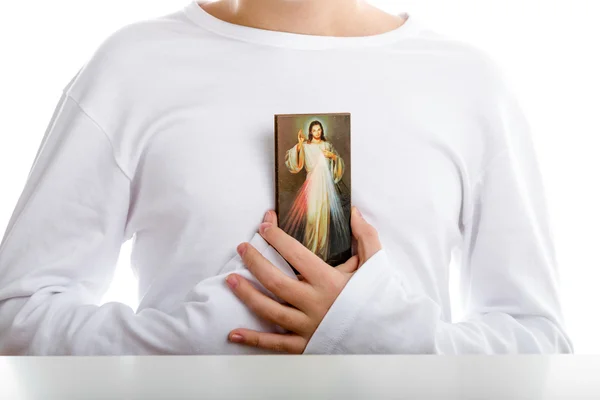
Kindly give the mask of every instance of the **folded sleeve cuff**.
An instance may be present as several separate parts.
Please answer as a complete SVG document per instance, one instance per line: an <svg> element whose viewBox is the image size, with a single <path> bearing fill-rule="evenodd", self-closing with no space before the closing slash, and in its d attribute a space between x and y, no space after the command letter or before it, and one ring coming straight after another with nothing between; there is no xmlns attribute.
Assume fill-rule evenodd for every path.
<svg viewBox="0 0 600 400"><path fill-rule="evenodd" d="M337 346L352 326L363 308L368 307L369 301L385 283L391 272L385 250L381 249L364 263L351 278L330 308L311 338L303 354L330 354L334 352Z"/></svg>

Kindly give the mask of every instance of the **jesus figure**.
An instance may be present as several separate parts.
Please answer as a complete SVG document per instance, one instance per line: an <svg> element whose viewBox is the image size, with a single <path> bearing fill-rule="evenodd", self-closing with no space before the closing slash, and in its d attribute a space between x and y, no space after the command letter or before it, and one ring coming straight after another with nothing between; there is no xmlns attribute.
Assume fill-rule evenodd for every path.
<svg viewBox="0 0 600 400"><path fill-rule="evenodd" d="M350 239L349 230L336 185L340 182L344 173L344 162L332 145L326 138L323 126L320 121L312 121L309 127L308 139L306 141L301 128L298 134L298 143L286 152L285 165L291 173L297 173L304 169L307 173L306 179L298 192L290 210L283 222L283 229L300 241L309 249L325 261L331 256L335 256L348 248Z"/></svg>

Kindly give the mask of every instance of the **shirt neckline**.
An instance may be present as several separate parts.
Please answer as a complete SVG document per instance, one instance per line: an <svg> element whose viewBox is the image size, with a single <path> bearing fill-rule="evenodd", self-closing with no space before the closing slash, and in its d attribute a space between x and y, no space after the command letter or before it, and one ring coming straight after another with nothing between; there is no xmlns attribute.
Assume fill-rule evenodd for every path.
<svg viewBox="0 0 600 400"><path fill-rule="evenodd" d="M393 30L376 35L355 37L343 37L312 35L269 30L234 24L217 18L205 11L201 6L207 0L193 0L185 6L183 11L188 18L197 25L214 33L233 39L254 43L279 47L307 49L316 49L345 48L386 45L412 36L418 31L418 25L413 16L406 13L401 14L406 19L403 25Z"/></svg>

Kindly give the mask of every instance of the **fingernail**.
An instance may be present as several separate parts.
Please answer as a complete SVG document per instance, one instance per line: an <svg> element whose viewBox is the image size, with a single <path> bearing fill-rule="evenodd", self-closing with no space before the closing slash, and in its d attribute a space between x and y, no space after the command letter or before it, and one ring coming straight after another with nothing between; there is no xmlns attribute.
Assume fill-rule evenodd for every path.
<svg viewBox="0 0 600 400"><path fill-rule="evenodd" d="M263 219L263 222L271 222L271 214L270 210L266 212Z"/></svg>
<svg viewBox="0 0 600 400"><path fill-rule="evenodd" d="M354 206L354 209L357 215L362 218L362 214L361 213L356 206L355 208Z"/></svg>
<svg viewBox="0 0 600 400"><path fill-rule="evenodd" d="M239 334L235 333L230 336L230 340L234 342L243 342L243 336Z"/></svg>
<svg viewBox="0 0 600 400"><path fill-rule="evenodd" d="M238 286L239 282L237 278L233 275L230 275L226 277L226 282L231 289L235 289Z"/></svg>
<svg viewBox="0 0 600 400"><path fill-rule="evenodd" d="M260 233L263 234L270 228L271 228L272 224L268 222L265 222L260 225L259 230Z"/></svg>
<svg viewBox="0 0 600 400"><path fill-rule="evenodd" d="M246 251L247 247L248 246L244 243L241 244L237 246L237 251L240 256L243 257L243 256Z"/></svg>

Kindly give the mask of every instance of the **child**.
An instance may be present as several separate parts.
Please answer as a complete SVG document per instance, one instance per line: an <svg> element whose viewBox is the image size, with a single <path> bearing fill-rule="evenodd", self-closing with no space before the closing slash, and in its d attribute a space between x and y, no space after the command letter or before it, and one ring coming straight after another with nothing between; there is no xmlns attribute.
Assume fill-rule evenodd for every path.
<svg viewBox="0 0 600 400"><path fill-rule="evenodd" d="M222 0L215 3L191 3L170 15L125 26L107 38L64 90L0 247L0 354L242 354L284 351L295 353L565 353L573 350L564 329L557 289L556 265L541 180L526 120L494 64L479 50L428 31L409 15L391 16L358 0ZM257 221L274 206L273 173L273 114L350 112L352 116L352 200L365 217L353 214L352 229L358 240L358 255L338 270L327 266L280 231L271 212L257 234ZM133 238L132 265L139 279L140 306L136 312L121 303L98 304L111 279L122 242ZM452 324L448 283L450 260L456 249L462 254L460 288L467 319ZM305 279L300 283L280 255L297 264Z"/></svg>

